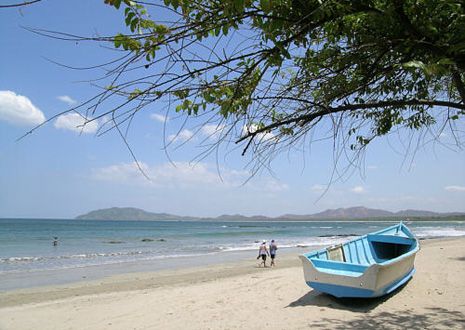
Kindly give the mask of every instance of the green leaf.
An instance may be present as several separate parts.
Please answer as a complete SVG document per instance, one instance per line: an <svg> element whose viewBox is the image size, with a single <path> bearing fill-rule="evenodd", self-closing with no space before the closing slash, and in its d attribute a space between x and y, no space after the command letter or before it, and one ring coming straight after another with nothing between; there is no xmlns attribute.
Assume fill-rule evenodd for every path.
<svg viewBox="0 0 465 330"><path fill-rule="evenodd" d="M416 60L412 60L412 61L407 62L401 65L405 68L418 68L424 70L425 68L425 64L421 61Z"/></svg>
<svg viewBox="0 0 465 330"><path fill-rule="evenodd" d="M119 9L121 4L121 0L113 0L113 6L117 9Z"/></svg>
<svg viewBox="0 0 465 330"><path fill-rule="evenodd" d="M170 1L173 8L176 9L179 7L179 0L172 0Z"/></svg>
<svg viewBox="0 0 465 330"><path fill-rule="evenodd" d="M455 65L455 63L452 59L448 58L444 58L440 59L437 63L437 64L442 65Z"/></svg>
<svg viewBox="0 0 465 330"><path fill-rule="evenodd" d="M135 18L131 21L130 25L130 29L133 33L135 31L138 25L139 19L137 18Z"/></svg>
<svg viewBox="0 0 465 330"><path fill-rule="evenodd" d="M136 16L137 15L133 12L130 12L126 17L125 22L128 27L131 23L132 18Z"/></svg>
<svg viewBox="0 0 465 330"><path fill-rule="evenodd" d="M269 12L271 8L271 4L270 2L272 1L268 0L260 0L260 5L261 9L265 12Z"/></svg>

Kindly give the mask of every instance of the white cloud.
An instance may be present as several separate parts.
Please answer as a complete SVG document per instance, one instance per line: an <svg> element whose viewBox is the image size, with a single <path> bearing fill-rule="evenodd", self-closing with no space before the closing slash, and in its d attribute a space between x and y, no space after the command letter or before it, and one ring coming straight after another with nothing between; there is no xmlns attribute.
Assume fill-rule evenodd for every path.
<svg viewBox="0 0 465 330"><path fill-rule="evenodd" d="M155 166L150 166L145 163L139 163L140 167L151 180L147 180L141 173L135 163L123 163L93 170L92 175L93 179L131 185L159 187L166 188L173 188L177 189L182 188L199 189L204 188L213 189L238 188L242 186L250 189L254 191L266 192L272 194L288 190L288 185L271 178L255 178L243 185L249 177L250 173L244 170L237 170L222 168L218 172L215 166L204 163L197 163L193 165L187 162L176 162L172 163L166 163Z"/></svg>
<svg viewBox="0 0 465 330"><path fill-rule="evenodd" d="M45 121L45 117L43 113L35 106L32 103L26 96L18 95L14 92L10 91L0 91L0 119L7 122L18 125L39 125Z"/></svg>
<svg viewBox="0 0 465 330"><path fill-rule="evenodd" d="M97 132L98 127L98 123L95 121L88 122L89 119L77 113L69 113L67 114L61 115L55 120L54 126L59 129L69 130L74 132L88 134Z"/></svg>
<svg viewBox="0 0 465 330"><path fill-rule="evenodd" d="M194 187L200 184L210 185L221 184L221 179L217 172L213 170L205 163L199 163L192 165L187 162L181 162L167 163L151 167L145 163L141 162L139 164L142 169L150 179L150 181L144 177L138 168L136 163L123 163L93 170L93 179L140 185L151 185L167 187L180 186L190 186ZM240 171L227 170L221 173L223 178L223 183L227 185L235 184L240 185L240 180L245 179L244 173Z"/></svg>
<svg viewBox="0 0 465 330"><path fill-rule="evenodd" d="M187 129L183 129L177 134L173 134L168 136L168 141L171 142L184 142L192 139L194 134L193 132Z"/></svg>
<svg viewBox="0 0 465 330"><path fill-rule="evenodd" d="M349 190L352 192L358 194L365 193L366 191L366 189L362 186L356 186Z"/></svg>
<svg viewBox="0 0 465 330"><path fill-rule="evenodd" d="M135 163L121 163L123 164L112 165L94 170L93 171L92 177L97 180L107 181L122 182L138 182L142 179L146 180L144 179L139 169ZM149 167L144 163L138 163L144 172L149 172Z"/></svg>
<svg viewBox="0 0 465 330"><path fill-rule="evenodd" d="M73 99L69 96L65 95L61 96L58 96L57 99L71 106L77 104L77 101Z"/></svg>
<svg viewBox="0 0 465 330"><path fill-rule="evenodd" d="M153 181L157 184L166 186L170 186L174 185L186 187L194 187L199 184L210 185L218 184L220 180L217 173L209 169L207 165L203 163L192 165L187 162L175 162L173 167L173 164L166 163L156 167L151 168L150 174L153 178ZM227 177L225 183L230 184L235 179L228 173L226 173Z"/></svg>
<svg viewBox="0 0 465 330"><path fill-rule="evenodd" d="M169 117L168 116L155 113L151 114L150 113L150 118L159 122L164 123L168 121L169 121Z"/></svg>
<svg viewBox="0 0 465 330"><path fill-rule="evenodd" d="M465 192L465 186L450 185L452 186L447 186L443 188L447 191L454 192Z"/></svg>
<svg viewBox="0 0 465 330"><path fill-rule="evenodd" d="M310 188L311 191L315 192L320 193L324 192L327 188L327 186L319 184L316 184L311 187Z"/></svg>
<svg viewBox="0 0 465 330"><path fill-rule="evenodd" d="M262 184L261 182L259 187L257 184L253 184L253 188L259 190L263 190L269 193L275 193L285 191L289 189L289 186L285 183L283 183L273 179L266 179Z"/></svg>
<svg viewBox="0 0 465 330"><path fill-rule="evenodd" d="M224 124L207 124L203 126L202 127L200 130L202 134L212 139L217 139L220 135L223 130L224 130L225 126Z"/></svg>
<svg viewBox="0 0 465 330"><path fill-rule="evenodd" d="M256 137L258 141L264 141L269 140L274 138L275 136L273 133L269 132L267 133L258 133ZM245 135L251 133L255 133L253 132L257 131L258 127L256 124L252 124L250 125L244 125L243 130L243 134Z"/></svg>

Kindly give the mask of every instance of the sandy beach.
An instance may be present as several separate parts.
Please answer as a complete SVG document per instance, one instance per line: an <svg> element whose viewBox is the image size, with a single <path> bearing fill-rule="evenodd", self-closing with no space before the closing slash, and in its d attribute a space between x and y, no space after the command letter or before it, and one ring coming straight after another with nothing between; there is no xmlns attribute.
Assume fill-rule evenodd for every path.
<svg viewBox="0 0 465 330"><path fill-rule="evenodd" d="M251 256L250 260L213 266L147 273L134 273L109 277L96 281L79 282L75 284L9 291L0 293L0 329L228 329L247 329L263 327L270 329L353 329L375 328L392 329L465 329L465 238L421 240L421 248L415 263L417 272L413 279L392 295L379 299L368 300L352 299L338 299L314 291L305 284L300 263L296 255L287 255L279 259L277 268L258 268L255 259Z"/></svg>

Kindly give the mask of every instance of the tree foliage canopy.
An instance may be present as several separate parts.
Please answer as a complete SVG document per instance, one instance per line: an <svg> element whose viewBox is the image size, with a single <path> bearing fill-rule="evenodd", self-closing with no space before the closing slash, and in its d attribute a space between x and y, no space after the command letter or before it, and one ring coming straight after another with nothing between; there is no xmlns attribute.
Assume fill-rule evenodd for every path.
<svg viewBox="0 0 465 330"><path fill-rule="evenodd" d="M124 56L106 65L109 82L96 97L81 105L93 119L112 113L112 128L118 129L142 109L154 103L169 102L168 110L204 118L204 123L215 122L221 141L233 141L240 144L243 152L251 152L261 163L284 148L295 145L311 135L313 139L328 137L355 151L362 149L375 138L400 129L427 130L431 127L454 127L465 113L465 4L458 0L181 0L148 1L105 0L107 4L121 11L128 29L114 36L89 38L61 34L57 37L73 40L94 40L112 43L115 48L124 52ZM118 100L118 105L102 110L105 104L114 104L112 99Z"/></svg>

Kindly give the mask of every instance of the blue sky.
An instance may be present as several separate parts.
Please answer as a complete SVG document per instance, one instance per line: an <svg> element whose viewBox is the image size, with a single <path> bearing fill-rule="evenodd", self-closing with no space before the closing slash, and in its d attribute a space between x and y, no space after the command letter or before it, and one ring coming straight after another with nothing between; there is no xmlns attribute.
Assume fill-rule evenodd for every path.
<svg viewBox="0 0 465 330"><path fill-rule="evenodd" d="M396 135L374 142L369 148L359 169L330 185L329 189L324 193L334 167L331 142L317 143L302 153L297 150L280 155L272 165L273 174L265 170L244 184L250 174L246 166L251 156L241 157L241 150L229 150L217 160L213 154L194 165L191 161L199 154L199 143L207 138L213 127L195 129L199 122L190 121L171 146L168 159L163 148L165 141L178 132L184 119L171 116L165 124L165 107L152 106L137 115L128 139L150 180L146 180L135 167L131 157L118 135L113 132L98 137L94 134L99 125L86 127L84 133L76 129L77 117L67 116L53 120L26 138L16 142L19 137L39 123L94 95L96 91L87 81L97 76L98 71L76 71L51 63L48 59L71 66L86 66L102 63L115 55L102 45L59 41L42 37L27 31L23 27L41 28L85 35L115 33L123 30L122 13L104 5L102 1L49 1L20 9L0 10L0 38L2 47L0 68L0 217L39 217L70 218L94 209L116 206L132 206L155 212L166 212L184 215L212 216L237 213L249 215L260 214L275 216L286 213L305 214L318 212L328 208L347 207L360 205L395 211L408 208L438 211L465 211L465 151L444 147L452 142L452 136L447 131L438 138L441 143L430 143L407 154L402 146L409 138L405 135Z"/></svg>

